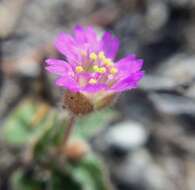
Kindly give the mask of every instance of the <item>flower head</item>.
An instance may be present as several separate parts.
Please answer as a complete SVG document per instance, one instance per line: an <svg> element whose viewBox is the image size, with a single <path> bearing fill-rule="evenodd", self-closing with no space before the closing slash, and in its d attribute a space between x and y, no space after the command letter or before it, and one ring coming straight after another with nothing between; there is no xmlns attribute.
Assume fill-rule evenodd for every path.
<svg viewBox="0 0 195 190"><path fill-rule="evenodd" d="M85 114L97 109L102 108L112 103L117 93L135 88L137 87L139 81L143 76L143 71L141 71L143 60L135 58L137 57L131 54L115 62L115 58L119 48L119 40L109 32L105 32L101 39L97 35L92 27L85 28L77 25L74 30L74 35L72 36L68 34L62 33L56 38L55 46L59 52L64 55L64 59L47 59L46 62L47 63L46 68L49 72L56 74L58 77L55 84L69 90L65 92L64 101L65 105L73 114Z"/></svg>
<svg viewBox="0 0 195 190"><path fill-rule="evenodd" d="M76 26L74 30L74 35L72 36L68 34L61 33L56 40L55 45L58 51L64 55L64 59L46 59L46 69L50 72L58 75L58 79L56 80L56 84L67 89L72 92L76 93L87 93L87 94L103 92L110 93L115 93L124 91L132 89L137 87L139 80L143 77L143 73L141 70L143 64L143 60L135 58L137 57L131 54L115 62L115 58L119 48L119 40L109 32L105 32L101 39L99 38L93 28L91 27L84 28L80 26Z"/></svg>

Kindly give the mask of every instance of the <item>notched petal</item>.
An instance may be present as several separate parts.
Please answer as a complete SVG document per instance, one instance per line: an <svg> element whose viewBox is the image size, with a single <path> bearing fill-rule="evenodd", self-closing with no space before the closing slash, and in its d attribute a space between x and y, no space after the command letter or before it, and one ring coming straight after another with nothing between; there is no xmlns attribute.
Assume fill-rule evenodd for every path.
<svg viewBox="0 0 195 190"><path fill-rule="evenodd" d="M56 85L60 86L66 89L68 89L72 91L77 92L79 87L78 86L75 80L69 76L67 75L62 77L61 77L56 80Z"/></svg>
<svg viewBox="0 0 195 190"><path fill-rule="evenodd" d="M102 48L106 56L112 59L114 59L115 58L119 48L120 43L118 38L114 36L109 32L105 32L102 38L101 44L101 48Z"/></svg>
<svg viewBox="0 0 195 190"><path fill-rule="evenodd" d="M52 73L54 73L58 75L62 75L61 76L68 74L66 73L73 73L71 66L66 62L62 60L56 59L48 59L45 61L47 65L46 64L46 68L45 66L46 70Z"/></svg>
<svg viewBox="0 0 195 190"><path fill-rule="evenodd" d="M120 81L114 85L112 86L111 91L118 92L120 92L132 89L137 87L138 83L144 75L144 73L145 72L141 71L130 75L124 79Z"/></svg>

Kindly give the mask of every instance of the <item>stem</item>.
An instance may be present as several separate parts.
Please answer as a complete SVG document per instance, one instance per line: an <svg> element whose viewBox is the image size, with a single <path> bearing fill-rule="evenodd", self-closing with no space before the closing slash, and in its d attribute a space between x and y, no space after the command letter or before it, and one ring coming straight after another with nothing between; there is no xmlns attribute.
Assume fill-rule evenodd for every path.
<svg viewBox="0 0 195 190"><path fill-rule="evenodd" d="M76 118L74 114L71 114L71 115L68 121L67 128L65 129L63 141L62 147L65 148L67 145L67 143L71 134L71 133L74 128L75 120Z"/></svg>

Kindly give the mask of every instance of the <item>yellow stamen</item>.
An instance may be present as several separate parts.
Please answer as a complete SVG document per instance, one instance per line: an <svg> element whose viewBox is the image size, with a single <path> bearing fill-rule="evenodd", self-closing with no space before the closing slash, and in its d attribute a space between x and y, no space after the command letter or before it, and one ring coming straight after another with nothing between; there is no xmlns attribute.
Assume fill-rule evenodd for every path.
<svg viewBox="0 0 195 190"><path fill-rule="evenodd" d="M106 72L106 68L104 67L99 67L96 65L94 65L93 68L94 71L100 73L105 73Z"/></svg>
<svg viewBox="0 0 195 190"><path fill-rule="evenodd" d="M81 66L77 66L76 68L76 72L79 73L84 71L83 67Z"/></svg>
<svg viewBox="0 0 195 190"><path fill-rule="evenodd" d="M90 79L89 82L89 84L96 84L97 82L98 81L94 79Z"/></svg>
<svg viewBox="0 0 195 190"><path fill-rule="evenodd" d="M100 60L104 60L105 58L104 52L102 51L101 50L98 54L98 56Z"/></svg>
<svg viewBox="0 0 195 190"><path fill-rule="evenodd" d="M96 52L95 54L94 52L89 54L91 55L89 56L91 60L94 60L94 62L97 58Z"/></svg>
<svg viewBox="0 0 195 190"><path fill-rule="evenodd" d="M95 66L94 64L93 69L96 73L99 69L100 68L96 65Z"/></svg>
<svg viewBox="0 0 195 190"><path fill-rule="evenodd" d="M100 67L98 70L99 73L105 73L106 72L106 68L104 67Z"/></svg>
<svg viewBox="0 0 195 190"><path fill-rule="evenodd" d="M106 66L110 66L114 64L112 63L111 59L107 58L109 59L104 59L103 62Z"/></svg>
<svg viewBox="0 0 195 190"><path fill-rule="evenodd" d="M113 67L110 69L110 73L112 74L116 74L118 72L117 68Z"/></svg>

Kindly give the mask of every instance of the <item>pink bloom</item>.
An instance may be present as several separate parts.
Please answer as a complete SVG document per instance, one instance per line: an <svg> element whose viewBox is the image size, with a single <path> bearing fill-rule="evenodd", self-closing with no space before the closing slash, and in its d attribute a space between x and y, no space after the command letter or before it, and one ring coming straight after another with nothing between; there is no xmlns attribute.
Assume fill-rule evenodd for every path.
<svg viewBox="0 0 195 190"><path fill-rule="evenodd" d="M46 68L49 72L56 74L59 78L55 81L57 85L67 89L72 92L94 93L103 92L113 93L120 92L132 89L137 87L139 80L143 77L144 73L141 70L143 64L143 60L135 58L137 57L131 54L123 58L118 61L114 61L119 48L119 40L109 32L105 32L101 39L99 38L93 28L91 27L84 28L80 26L76 26L74 30L74 36L65 33L61 33L56 39L55 46L59 52L65 56L63 60L61 59L47 59L46 62L47 63Z"/></svg>

